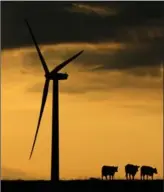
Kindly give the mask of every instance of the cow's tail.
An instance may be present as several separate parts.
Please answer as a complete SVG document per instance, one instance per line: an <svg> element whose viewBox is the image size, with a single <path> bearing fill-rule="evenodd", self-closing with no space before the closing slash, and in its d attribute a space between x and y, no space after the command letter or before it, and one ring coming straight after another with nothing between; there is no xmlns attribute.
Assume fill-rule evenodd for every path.
<svg viewBox="0 0 164 192"><path fill-rule="evenodd" d="M141 170L140 174L140 178L142 181L142 175L143 175Z"/></svg>

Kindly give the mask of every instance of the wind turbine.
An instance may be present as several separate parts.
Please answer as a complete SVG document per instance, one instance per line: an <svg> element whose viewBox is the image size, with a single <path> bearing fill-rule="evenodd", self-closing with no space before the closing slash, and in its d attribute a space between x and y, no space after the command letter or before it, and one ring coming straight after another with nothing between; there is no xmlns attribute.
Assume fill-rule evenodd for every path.
<svg viewBox="0 0 164 192"><path fill-rule="evenodd" d="M59 121L58 102L59 93L58 90L58 86L59 80L65 80L69 77L67 73L57 73L69 63L80 55L83 51L83 50L73 56L57 66L50 73L48 69L48 68L39 48L31 28L27 20L25 19L28 28L32 38L33 42L35 45L37 52L42 64L43 68L45 72L45 79L46 77L44 88L43 90L42 101L39 118L37 127L32 147L29 159L31 159L35 145L39 129L42 116L48 93L48 91L50 80L54 81L53 82L52 102L52 146L51 151L52 149L51 156L51 181L56 184L59 180Z"/></svg>

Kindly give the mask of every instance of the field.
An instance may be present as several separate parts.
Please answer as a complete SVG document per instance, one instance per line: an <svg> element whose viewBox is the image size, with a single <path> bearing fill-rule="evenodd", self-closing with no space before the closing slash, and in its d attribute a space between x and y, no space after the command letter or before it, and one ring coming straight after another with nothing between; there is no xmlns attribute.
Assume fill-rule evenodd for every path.
<svg viewBox="0 0 164 192"><path fill-rule="evenodd" d="M83 191L87 192L96 191L102 192L105 191L114 192L119 191L124 192L151 192L149 191L156 192L162 192L163 190L163 186L164 180L155 180L151 181L151 180L146 181L136 180L133 181L121 180L105 181L99 180L70 180L66 181L60 181L57 187L54 186L54 190L57 191L70 191L72 192L77 191L75 192ZM13 192L14 191L18 192L29 191L40 191L38 192L46 191L44 192L52 191L52 186L50 182L51 181L25 181L17 180L18 181L9 180L11 181L3 180L1 184L2 184L1 187L2 191L8 192L9 191Z"/></svg>

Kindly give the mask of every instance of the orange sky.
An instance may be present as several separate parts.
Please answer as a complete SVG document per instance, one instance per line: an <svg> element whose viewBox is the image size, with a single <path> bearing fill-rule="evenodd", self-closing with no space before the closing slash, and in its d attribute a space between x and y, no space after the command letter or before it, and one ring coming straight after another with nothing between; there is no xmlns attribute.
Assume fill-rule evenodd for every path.
<svg viewBox="0 0 164 192"><path fill-rule="evenodd" d="M41 46L50 69L52 69L54 64L58 64L62 59L66 59L70 55L84 49L85 51L76 61L71 63L65 70L70 73L69 79L60 83L60 178L100 177L101 166L105 164L119 166L119 172L115 174L118 179L124 177L124 165L128 163L132 163L140 165L148 165L157 167L159 174L155 177L163 177L163 164L162 145L163 141L162 90L162 77L149 77L135 76L116 71L89 72L90 66L83 66L80 62L80 58L85 57L86 51L100 51L106 49L123 49L125 45L109 44L75 44L73 45L66 44L55 46ZM2 52L2 132L2 168L14 169L16 177L27 178L21 175L22 172L33 178L42 178L47 179L50 177L51 123L51 86L48 97L34 153L30 162L28 159L38 119L39 112L44 81L43 70L35 52L32 48L26 48Z"/></svg>

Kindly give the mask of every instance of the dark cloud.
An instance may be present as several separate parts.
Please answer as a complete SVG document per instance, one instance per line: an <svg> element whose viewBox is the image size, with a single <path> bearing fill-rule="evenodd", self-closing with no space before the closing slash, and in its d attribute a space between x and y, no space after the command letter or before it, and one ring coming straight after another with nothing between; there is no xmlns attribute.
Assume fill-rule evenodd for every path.
<svg viewBox="0 0 164 192"><path fill-rule="evenodd" d="M145 44L145 47L142 47L142 43L141 46L139 49L135 47L123 50L120 50L111 55L110 56L105 53L101 58L99 55L99 60L98 58L96 61L100 63L100 59L101 59L102 67L97 68L97 70L104 69L124 70L129 69L140 67L146 67L153 66L158 68L160 72L160 67L163 60L164 62L164 56L163 52L164 48L164 44L162 44L158 41L154 41L156 42L152 42L152 44ZM91 62L95 62L94 60Z"/></svg>
<svg viewBox="0 0 164 192"><path fill-rule="evenodd" d="M119 89L141 89L139 90L146 89L150 89L154 90L158 89L162 89L162 83L160 79L158 79L154 80L150 77L146 79L142 76L146 76L142 74L141 73L141 77L135 76L130 75L130 73L124 74L126 73L122 73L104 72L102 71L95 75L90 74L90 75L85 72L79 72L79 76L81 77L77 78L78 74L74 75L72 73L72 76L76 76L74 79L74 77L70 78L67 82L61 82L60 85L60 92L64 93L75 94L73 93L83 94L93 92L106 92ZM30 87L28 87L27 91L30 92L42 92L43 90L44 84L44 80L41 82L39 82ZM52 83L51 83L49 88L49 92L52 92ZM142 72L138 72L139 74Z"/></svg>
<svg viewBox="0 0 164 192"><path fill-rule="evenodd" d="M78 94L76 93L82 94L91 92L100 91L108 91L109 88L107 84L100 84L92 83L92 85L90 81L89 85L87 81L85 84L78 85L77 83L74 87L74 85L70 85L69 82L65 85L60 85L60 89L59 87L60 92L65 93L69 93L74 94L74 93ZM42 92L43 90L44 83L38 83L33 86L28 88L27 91L32 92ZM49 92L52 92L52 86L50 83Z"/></svg>
<svg viewBox="0 0 164 192"><path fill-rule="evenodd" d="M93 14L98 15L104 17L108 16L115 15L117 14L117 10L112 7L112 8L108 6L106 7L100 5L85 3L74 3L72 4L73 6L69 9L70 8L66 9L71 12L75 12L79 13L80 12L84 14L90 14L88 15Z"/></svg>
<svg viewBox="0 0 164 192"><path fill-rule="evenodd" d="M88 91L92 91L90 90L89 89L84 87L84 89L81 89L81 87L79 88L74 86L70 86L66 87L60 86L60 92L65 93L70 93L72 94L77 93L75 94L79 93L79 94L83 93L87 93ZM26 90L29 92L39 92L39 93L43 91L43 89L44 83L37 83L31 87L30 87ZM52 92L52 85L50 84L49 88L49 92Z"/></svg>
<svg viewBox="0 0 164 192"><path fill-rule="evenodd" d="M39 42L44 43L74 42L97 42L109 40L112 41L122 41L133 40L134 37L129 36L127 31L133 31L140 27L154 27L159 28L163 26L164 16L163 7L164 9L164 3L162 2L98 2L82 3L83 7L89 7L93 10L97 10L102 13L98 14L94 14L92 10L90 14L85 14L85 11L77 12L73 12L74 3L66 2L2 2L2 48L19 47L25 45L31 45L32 43L29 33L23 19L28 18L38 38ZM117 14L112 15L108 14L104 17L100 17L104 12L99 10L104 10L109 13L114 9ZM76 7L80 7L81 3L76 3Z"/></svg>
<svg viewBox="0 0 164 192"><path fill-rule="evenodd" d="M95 50L86 46L86 50L75 62L74 66L77 65L77 68L81 66L84 71L89 71L94 72L103 70L118 71L118 70L132 75L139 76L144 76L161 77L161 70L162 60L164 60L162 50L161 48L158 52L158 47L154 42L154 46L142 46L142 43L139 47L131 45L119 48L119 44L117 49L113 49L109 45L109 49L106 45L102 46L107 48L101 48L101 44L93 45ZM42 51L44 56L46 59L47 63L49 63L48 67L51 69L53 63L53 67L71 56L75 53L74 49L69 49L65 48L48 48ZM22 60L24 69L29 71L31 73L37 71L35 70L43 71L42 67L37 55L36 51L32 51L25 54L24 55Z"/></svg>
<svg viewBox="0 0 164 192"><path fill-rule="evenodd" d="M128 70L140 75L145 73L139 73L129 69L154 66L155 72L151 70L150 74L155 75L159 74L161 61L164 61L164 56L163 52L164 48L164 3L162 2L82 2L73 3L69 2L2 2L2 49L12 48L32 45L32 41L27 28L23 20L24 18L28 18L33 30L37 37L39 43L43 44L48 43L52 44L80 42L91 43L103 42L120 43L127 45L125 49L114 51L111 49L107 49L99 51L87 50L85 51L85 55L80 61L86 66L95 69L95 66L102 65L102 67L96 69L99 70L103 69L116 70ZM34 53L30 53L29 58L25 58L30 63L32 63L32 59L38 56ZM54 54L50 49L45 54L50 61Z"/></svg>

